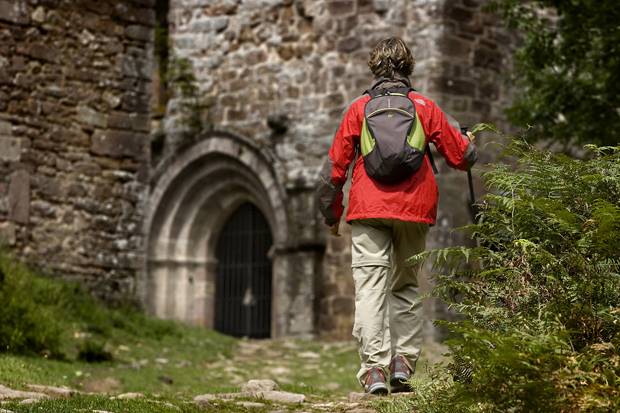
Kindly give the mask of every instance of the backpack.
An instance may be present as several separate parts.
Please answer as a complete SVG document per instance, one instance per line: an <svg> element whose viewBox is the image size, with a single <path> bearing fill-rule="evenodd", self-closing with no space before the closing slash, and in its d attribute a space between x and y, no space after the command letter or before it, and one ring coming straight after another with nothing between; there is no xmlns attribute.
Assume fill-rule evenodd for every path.
<svg viewBox="0 0 620 413"><path fill-rule="evenodd" d="M428 153L433 169L437 174L430 150L426 144L426 137L419 119L416 113L415 104L409 97L410 88L385 89L366 90L371 98L364 107L364 119L360 139L360 148L367 174L372 178L384 184L394 184L402 181L418 170L422 164L425 153Z"/></svg>

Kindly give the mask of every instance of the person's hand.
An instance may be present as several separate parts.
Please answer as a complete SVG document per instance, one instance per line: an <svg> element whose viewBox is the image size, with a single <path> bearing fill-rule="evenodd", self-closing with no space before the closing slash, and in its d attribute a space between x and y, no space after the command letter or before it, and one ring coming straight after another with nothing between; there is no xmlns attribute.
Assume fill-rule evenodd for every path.
<svg viewBox="0 0 620 413"><path fill-rule="evenodd" d="M326 225L326 226L330 231L331 235L335 237L341 237L341 234L339 234L339 226L340 222L339 220L337 221L331 225Z"/></svg>
<svg viewBox="0 0 620 413"><path fill-rule="evenodd" d="M475 137L472 133L468 131L467 134L468 137L471 142L471 143L475 144Z"/></svg>

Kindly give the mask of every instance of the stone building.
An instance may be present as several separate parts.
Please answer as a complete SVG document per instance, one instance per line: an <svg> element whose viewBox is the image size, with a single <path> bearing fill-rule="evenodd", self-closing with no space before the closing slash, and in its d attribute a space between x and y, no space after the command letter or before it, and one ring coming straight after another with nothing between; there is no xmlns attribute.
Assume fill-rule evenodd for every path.
<svg viewBox="0 0 620 413"><path fill-rule="evenodd" d="M472 126L481 121L504 124L501 109L511 97L502 77L515 36L505 31L497 17L481 12L482 0L107 0L0 0L0 232L25 258L43 262L65 276L81 278L92 291L109 301L134 300L156 316L182 320L237 335L321 337L332 340L349 339L353 322L353 292L347 224L342 238L329 238L314 202L317 176L346 104L369 87L368 53L377 42L389 35L399 35L413 47L417 62L411 82L462 123ZM466 174L450 170L438 156L440 201L437 225L430 232L428 249L471 242L466 235L450 231L471 221ZM156 67L166 56L191 63L200 98L209 103L200 133L187 133L187 106ZM435 334L430 319L446 316L444 308L431 300L425 303L429 338ZM155 48L155 25L167 32L169 49ZM480 164L493 160L491 153L480 154Z"/></svg>

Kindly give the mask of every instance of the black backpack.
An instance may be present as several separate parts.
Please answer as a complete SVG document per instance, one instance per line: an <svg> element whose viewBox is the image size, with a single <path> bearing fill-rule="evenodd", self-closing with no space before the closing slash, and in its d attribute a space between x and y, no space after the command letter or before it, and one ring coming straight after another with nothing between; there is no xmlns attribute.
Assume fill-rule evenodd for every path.
<svg viewBox="0 0 620 413"><path fill-rule="evenodd" d="M409 97L410 88L396 88L394 89L373 89L365 91L372 97L364 106L364 118L360 140L360 148L367 174L372 178L384 184L394 184L402 181L418 170L422 164L425 153L428 153L435 174L436 170L430 150L426 144L426 137L419 119L416 113L415 104Z"/></svg>

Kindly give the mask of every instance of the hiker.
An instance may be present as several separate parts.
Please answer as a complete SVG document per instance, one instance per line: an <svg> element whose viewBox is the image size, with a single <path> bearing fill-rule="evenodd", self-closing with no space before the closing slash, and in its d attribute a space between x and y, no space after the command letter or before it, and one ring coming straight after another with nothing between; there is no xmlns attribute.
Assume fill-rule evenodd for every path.
<svg viewBox="0 0 620 413"><path fill-rule="evenodd" d="M477 161L473 135L463 136L458 123L439 109L434 102L413 90L408 76L412 74L415 62L409 47L398 37L388 37L378 43L371 53L368 65L374 77L370 89L347 106L320 176L317 191L319 207L332 236L339 237L340 220L344 211L342 188L346 181L349 165L355 160L346 221L352 226L352 270L355 287L355 321L353 333L358 343L361 365L357 378L368 394L388 394L386 378L389 372L392 393L409 391L405 382L414 373L422 342L423 314L422 303L413 301L419 296L417 274L421 264L406 263L407 259L424 251L429 227L436 223L438 193L428 144L433 143L448 165L454 169L467 170ZM375 147L381 149L382 154L376 155ZM392 156L386 155L389 151L397 151Z"/></svg>

